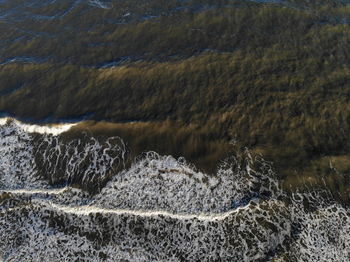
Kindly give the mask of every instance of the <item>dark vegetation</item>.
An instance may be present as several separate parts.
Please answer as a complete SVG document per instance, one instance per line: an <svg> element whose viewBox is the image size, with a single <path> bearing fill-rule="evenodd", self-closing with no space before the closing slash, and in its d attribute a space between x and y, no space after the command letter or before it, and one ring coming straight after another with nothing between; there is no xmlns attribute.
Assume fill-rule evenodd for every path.
<svg viewBox="0 0 350 262"><path fill-rule="evenodd" d="M33 15L25 17L9 16L8 20L0 20L0 63L0 110L34 122L81 118L109 121L115 124L85 122L91 132L118 135L128 142L135 155L145 150L154 150L160 153L185 157L207 171L214 172L217 162L227 154L232 139L273 161L281 176L291 183L296 176L315 182L325 174L329 185L336 190L348 190L350 171L350 6L340 1L284 1L280 4L217 0L169 1L156 0L148 1L108 1L109 10L82 4L72 5L73 1L61 1L26 10ZM24 1L9 1L1 4L2 10L12 10L10 6ZM54 19L39 19L39 15L57 15ZM334 176L334 166L343 175ZM65 16L56 10L70 10Z"/></svg>

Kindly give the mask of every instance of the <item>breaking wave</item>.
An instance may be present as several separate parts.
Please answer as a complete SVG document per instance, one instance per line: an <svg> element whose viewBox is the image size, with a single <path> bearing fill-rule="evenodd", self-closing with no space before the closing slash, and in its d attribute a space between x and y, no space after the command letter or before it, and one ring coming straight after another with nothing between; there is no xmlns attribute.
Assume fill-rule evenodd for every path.
<svg viewBox="0 0 350 262"><path fill-rule="evenodd" d="M212 176L199 171L182 158L178 159L149 152L142 155L130 166L125 165L128 151L121 138L99 139L85 135L75 139L63 136L69 126L27 128L14 119L0 122L0 257L5 261L224 261L350 261L350 218L349 209L332 200L326 192L315 191L286 193L282 190L271 165L258 156L252 156L248 150L237 152L220 164L216 175ZM83 184L99 189L93 192L84 190Z"/></svg>

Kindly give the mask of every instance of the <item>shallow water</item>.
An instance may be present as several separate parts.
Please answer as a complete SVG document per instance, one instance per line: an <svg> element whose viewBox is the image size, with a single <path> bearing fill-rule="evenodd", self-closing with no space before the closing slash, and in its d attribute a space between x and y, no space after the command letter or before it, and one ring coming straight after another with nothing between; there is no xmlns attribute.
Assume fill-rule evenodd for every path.
<svg viewBox="0 0 350 262"><path fill-rule="evenodd" d="M62 139L61 134L68 131L71 125L44 127L34 127L12 120L1 120L0 125L0 202L0 255L6 261L69 261L76 258L87 261L214 261L348 261L350 248L350 210L333 201L326 192L287 193L280 189L275 173L268 163L259 157L254 157L247 151L235 154L220 164L216 177L198 171L183 158L175 159L170 156L161 156L152 151L141 156L129 167L117 171L116 166L122 166L126 152L120 139L111 138L106 142L84 137L70 141ZM82 182L98 187L97 181L105 176L109 182L93 195L71 186L74 176L83 177ZM64 187L54 183L58 176L67 182ZM42 175L49 172L50 176Z"/></svg>

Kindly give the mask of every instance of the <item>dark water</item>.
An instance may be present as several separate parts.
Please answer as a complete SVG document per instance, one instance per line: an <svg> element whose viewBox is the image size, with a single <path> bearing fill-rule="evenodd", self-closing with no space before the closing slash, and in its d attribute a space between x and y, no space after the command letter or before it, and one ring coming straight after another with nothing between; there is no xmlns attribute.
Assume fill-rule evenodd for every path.
<svg viewBox="0 0 350 262"><path fill-rule="evenodd" d="M217 172L211 175L200 171L186 159L147 151L130 163L129 149L120 137L93 137L88 129L79 136L66 136L69 128L76 122L90 119L99 120L111 120L100 116L112 110L108 105L98 113L89 107L72 115L67 111L61 115L55 111L61 104L47 113L35 103L29 112L6 102L21 96L26 98L46 92L43 88L39 93L34 83L40 83L40 77L55 73L55 69L73 65L80 69L100 70L139 61L166 61L205 52L220 53L239 50L235 47L219 49L216 45L188 47L190 51L179 50L175 53L161 54L157 50L151 55L128 47L116 54L111 51L119 45L120 39L109 38L109 34L118 26L160 19L184 12L197 14L204 10L242 5L241 1L212 2L204 4L200 1L172 1L149 4L139 1L76 0L38 0L24 1L0 0L0 67L11 71L1 79L0 101L9 108L1 108L0 117L16 117L10 109L17 109L20 121L42 124L38 126L0 118L0 261L239 261L350 261L350 211L348 206L335 199L331 191L304 186L302 192L295 187L287 192L281 187L278 175L271 165L260 156L254 156L248 150L233 152L231 156L217 163ZM345 17L327 17L313 22L311 26L350 24ZM11 76L24 66L36 65L40 74L27 76L18 81ZM296 4L301 1L252 1L247 2L281 4L289 7L308 10L307 5ZM52 127L44 126L50 123L66 123ZM63 75L57 78L65 80L65 70L61 70ZM78 90L67 90L68 96ZM53 94L56 86L50 86ZM334 1L346 3L350 1Z"/></svg>
<svg viewBox="0 0 350 262"><path fill-rule="evenodd" d="M5 261L114 261L349 261L350 210L334 202L326 191L322 192L316 191L287 193L281 190L275 174L268 163L259 157L254 157L247 151L234 155L221 163L216 176L210 176L197 171L182 158L176 159L170 156L161 156L152 151L139 157L132 166L121 171L115 171L124 163L125 151L123 142L117 137L101 142L94 138L63 141L59 133L65 128L35 129L41 132L50 132L55 134L32 134L29 125L2 121L0 128L0 187L1 193L0 224L0 254ZM82 182L98 186L98 181L107 176L109 182L96 194L92 195L71 186L60 187L50 183L61 180L73 181L75 176L83 177Z"/></svg>

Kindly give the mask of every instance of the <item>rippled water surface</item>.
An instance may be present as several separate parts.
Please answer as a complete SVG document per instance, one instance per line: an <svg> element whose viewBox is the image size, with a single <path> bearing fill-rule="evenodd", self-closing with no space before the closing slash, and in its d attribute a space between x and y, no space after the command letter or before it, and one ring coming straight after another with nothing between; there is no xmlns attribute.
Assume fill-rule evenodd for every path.
<svg viewBox="0 0 350 262"><path fill-rule="evenodd" d="M62 135L70 126L33 127L11 120L2 120L0 128L0 202L0 256L6 261L71 261L77 259L81 261L283 261L349 261L350 239L350 216L348 209L332 201L327 192L287 193L281 190L271 166L261 158L251 156L248 151L236 154L221 163L216 176L210 176L197 170L183 159L175 159L170 156L161 156L154 152L143 154L129 167L122 168L127 149L120 138L111 138L100 141L96 138L66 139ZM75 177L90 186L99 187L98 193L90 194L74 185Z"/></svg>
<svg viewBox="0 0 350 262"><path fill-rule="evenodd" d="M349 75L350 15L349 0L30 0L0 0L0 118L0 133L0 261L12 262L99 261L156 261L311 262L350 262L350 213L349 206L350 144Z"/></svg>

